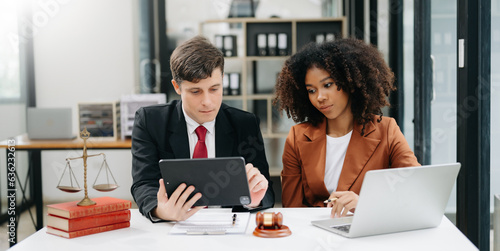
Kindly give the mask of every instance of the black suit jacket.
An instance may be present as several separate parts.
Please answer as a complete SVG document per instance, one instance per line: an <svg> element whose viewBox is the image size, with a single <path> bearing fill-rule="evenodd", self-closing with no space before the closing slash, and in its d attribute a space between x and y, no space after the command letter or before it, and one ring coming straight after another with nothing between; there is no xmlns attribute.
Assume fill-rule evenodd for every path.
<svg viewBox="0 0 500 251"><path fill-rule="evenodd" d="M160 159L169 159L190 158L189 146L186 122L183 114L181 101L177 100L165 104L140 108L136 113L132 136L132 173L133 181L131 192L142 214L149 218L149 212L157 206L157 195L161 174L158 163ZM274 207L274 194L269 176L269 168L265 154L264 145L259 125L259 119L253 114L222 104L216 118L215 129L215 135L216 157L242 156L247 163L252 163L269 181L268 189L259 209Z"/></svg>

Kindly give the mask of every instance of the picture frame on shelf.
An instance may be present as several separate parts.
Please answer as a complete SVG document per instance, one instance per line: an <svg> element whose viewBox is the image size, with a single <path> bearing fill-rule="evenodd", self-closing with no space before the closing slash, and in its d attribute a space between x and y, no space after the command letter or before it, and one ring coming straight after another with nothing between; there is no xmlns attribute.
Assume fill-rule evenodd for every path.
<svg viewBox="0 0 500 251"><path fill-rule="evenodd" d="M120 123L120 101L114 101L112 102L104 102L94 103L88 102L78 103L79 131L82 131L85 127L93 138L108 139L116 140L120 138L120 132L121 128Z"/></svg>

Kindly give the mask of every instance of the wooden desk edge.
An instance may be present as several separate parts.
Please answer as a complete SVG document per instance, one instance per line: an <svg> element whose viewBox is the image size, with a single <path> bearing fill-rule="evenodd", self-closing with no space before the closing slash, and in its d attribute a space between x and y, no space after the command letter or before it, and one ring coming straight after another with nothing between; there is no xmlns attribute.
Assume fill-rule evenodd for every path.
<svg viewBox="0 0 500 251"><path fill-rule="evenodd" d="M10 146L14 146L15 148L20 150L39 149L43 150L44 149L70 149L83 148L83 140L78 138L79 139L65 140L30 140L25 134L12 138L15 141L13 145L12 144L8 144L8 140L4 140L0 142L0 148L6 148ZM122 140L118 140L95 138L90 138L87 142L87 149L131 149L131 139Z"/></svg>

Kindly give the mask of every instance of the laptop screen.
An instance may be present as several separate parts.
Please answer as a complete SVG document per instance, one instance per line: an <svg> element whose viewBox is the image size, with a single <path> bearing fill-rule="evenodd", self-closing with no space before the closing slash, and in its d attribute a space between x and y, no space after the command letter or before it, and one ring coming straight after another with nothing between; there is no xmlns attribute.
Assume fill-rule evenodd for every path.
<svg viewBox="0 0 500 251"><path fill-rule="evenodd" d="M72 112L71 108L27 108L27 131L29 139L70 139L75 137L72 133Z"/></svg>

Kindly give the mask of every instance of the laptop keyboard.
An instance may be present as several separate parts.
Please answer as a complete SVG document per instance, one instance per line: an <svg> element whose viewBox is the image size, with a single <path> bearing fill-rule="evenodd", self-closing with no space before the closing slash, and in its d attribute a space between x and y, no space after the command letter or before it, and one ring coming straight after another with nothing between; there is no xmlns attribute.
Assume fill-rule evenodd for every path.
<svg viewBox="0 0 500 251"><path fill-rule="evenodd" d="M343 232L349 233L350 229L351 224L350 226L350 224L346 225L332 226L331 227Z"/></svg>

